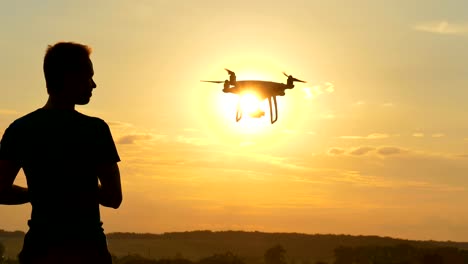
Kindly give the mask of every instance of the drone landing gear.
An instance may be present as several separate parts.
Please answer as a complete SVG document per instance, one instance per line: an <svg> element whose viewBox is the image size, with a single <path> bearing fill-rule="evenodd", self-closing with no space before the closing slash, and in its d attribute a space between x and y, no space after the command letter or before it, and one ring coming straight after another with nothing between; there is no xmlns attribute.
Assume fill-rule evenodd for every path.
<svg viewBox="0 0 468 264"><path fill-rule="evenodd" d="M270 110L270 114L271 124L275 123L277 121L278 117L277 105L276 96L273 96L268 98ZM271 99L273 98L274 105L275 111L275 115L273 116L272 104Z"/></svg>
<svg viewBox="0 0 468 264"><path fill-rule="evenodd" d="M236 115L236 122L240 122L239 121L242 117L242 110L240 104L240 98L238 101Z"/></svg>
<svg viewBox="0 0 468 264"><path fill-rule="evenodd" d="M277 121L278 117L277 103L276 96L273 96L268 98L269 105L270 109L270 116L271 124L275 123ZM242 111L240 103L240 98L237 105L236 118L236 122L239 122L242 117ZM274 110L274 116L273 113L272 100L273 98Z"/></svg>

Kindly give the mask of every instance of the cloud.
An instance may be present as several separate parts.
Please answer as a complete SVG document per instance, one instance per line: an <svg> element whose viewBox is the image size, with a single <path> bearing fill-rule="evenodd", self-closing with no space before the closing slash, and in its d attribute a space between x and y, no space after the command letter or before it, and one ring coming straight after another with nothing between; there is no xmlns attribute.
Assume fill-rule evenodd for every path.
<svg viewBox="0 0 468 264"><path fill-rule="evenodd" d="M373 133L375 134L371 134L367 136L367 139L379 139L388 138L391 136L387 134Z"/></svg>
<svg viewBox="0 0 468 264"><path fill-rule="evenodd" d="M134 144L138 141L149 141L160 138L164 137L164 135L160 135L144 134L130 134L121 137L115 142L118 144Z"/></svg>
<svg viewBox="0 0 468 264"><path fill-rule="evenodd" d="M314 85L311 87L307 87L303 88L304 91L307 99L314 99L319 96L326 93L332 93L335 91L335 87L333 83L329 82L325 82L321 84Z"/></svg>
<svg viewBox="0 0 468 264"><path fill-rule="evenodd" d="M375 150L375 148L373 147L368 147L362 146L364 147L359 147L349 152L348 154L356 156L364 155L370 152L371 151Z"/></svg>
<svg viewBox="0 0 468 264"><path fill-rule="evenodd" d="M176 142L193 145L197 146L201 146L208 145L212 144L212 140L208 138L196 137L192 137L181 135L180 135L175 138Z"/></svg>
<svg viewBox="0 0 468 264"><path fill-rule="evenodd" d="M356 186L365 187L388 187L394 185L394 182L379 177L368 175L364 175L363 172L356 170L339 169L323 168L317 169L309 169L306 174L301 174L290 177L290 179L297 182L318 184L323 185L327 185L340 183L351 184Z"/></svg>
<svg viewBox="0 0 468 264"><path fill-rule="evenodd" d="M184 128L183 131L188 132L198 132L201 130L194 128Z"/></svg>
<svg viewBox="0 0 468 264"><path fill-rule="evenodd" d="M413 26L413 29L419 31L437 34L448 35L467 35L468 33L468 23L450 23L446 21L431 21L433 22L429 22L421 23L417 25Z"/></svg>
<svg viewBox="0 0 468 264"><path fill-rule="evenodd" d="M0 109L0 115L16 115L20 113L16 111L15 110L5 109Z"/></svg>
<svg viewBox="0 0 468 264"><path fill-rule="evenodd" d="M407 152L408 151L398 147L381 147L377 149L377 153L383 156L386 156L400 154Z"/></svg>
<svg viewBox="0 0 468 264"><path fill-rule="evenodd" d="M387 156L400 154L409 152L408 151L408 150L398 147L386 146L377 147L367 146L357 146L359 147L349 148L348 149L335 147L328 150L326 154L336 156L341 155L345 155L343 154L354 156L361 156L373 153L375 153L381 156Z"/></svg>
<svg viewBox="0 0 468 264"><path fill-rule="evenodd" d="M341 136L338 138L345 139L381 139L388 138L391 136L387 134L378 133L374 133L366 136Z"/></svg>
<svg viewBox="0 0 468 264"><path fill-rule="evenodd" d="M111 127L112 133L116 139L115 141L117 144L132 145L142 141L144 141L147 143L167 138L169 136L159 133L152 130L144 129L137 127L134 124L120 121L108 121L107 124Z"/></svg>
<svg viewBox="0 0 468 264"><path fill-rule="evenodd" d="M433 138L438 138L445 137L445 134L443 133L434 133L430 135ZM413 137L417 137L421 138L426 136L426 134L421 132L417 132L412 134Z"/></svg>
<svg viewBox="0 0 468 264"><path fill-rule="evenodd" d="M134 126L132 124L118 121L110 121L106 123L111 127L122 128L129 128Z"/></svg>
<svg viewBox="0 0 468 264"><path fill-rule="evenodd" d="M395 105L393 103L389 102L382 104L383 107L392 107Z"/></svg>
<svg viewBox="0 0 468 264"><path fill-rule="evenodd" d="M335 91L334 86L335 88L334 84L333 84L330 82L325 82L325 91L329 93L331 93Z"/></svg>
<svg viewBox="0 0 468 264"><path fill-rule="evenodd" d="M332 148L328 150L328 154L331 155L341 155L345 153L347 151L341 148Z"/></svg>

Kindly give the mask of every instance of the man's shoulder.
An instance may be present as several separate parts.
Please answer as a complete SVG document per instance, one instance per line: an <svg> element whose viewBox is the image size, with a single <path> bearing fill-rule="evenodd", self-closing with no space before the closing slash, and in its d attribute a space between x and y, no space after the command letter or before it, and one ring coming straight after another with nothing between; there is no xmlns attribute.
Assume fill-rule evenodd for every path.
<svg viewBox="0 0 468 264"><path fill-rule="evenodd" d="M81 113L77 111L75 111L77 118L83 121L88 123L97 125L102 126L107 126L107 123L102 119L98 117L88 115Z"/></svg>
<svg viewBox="0 0 468 264"><path fill-rule="evenodd" d="M66 119L70 121L79 123L85 126L96 126L100 127L104 126L108 126L106 122L102 118L86 115L74 110L73 111L63 110L52 110L44 109L40 108L25 115L17 119L10 124L11 129L26 129L29 127L34 127L38 125L42 126L45 125L62 121Z"/></svg>
<svg viewBox="0 0 468 264"><path fill-rule="evenodd" d="M18 118L11 123L10 126L11 127L15 128L24 126L28 124L29 123L33 122L37 119L39 110L38 108L37 110L33 111Z"/></svg>

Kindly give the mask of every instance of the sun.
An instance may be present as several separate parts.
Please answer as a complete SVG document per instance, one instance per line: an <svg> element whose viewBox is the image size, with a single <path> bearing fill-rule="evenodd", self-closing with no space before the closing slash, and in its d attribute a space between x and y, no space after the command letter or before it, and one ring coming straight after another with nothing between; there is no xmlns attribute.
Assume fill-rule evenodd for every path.
<svg viewBox="0 0 468 264"><path fill-rule="evenodd" d="M240 95L230 94L219 94L217 101L218 103L218 118L223 119L223 123L224 128L236 133L245 134L259 134L271 123L264 117L268 115L266 111L268 107L266 100L262 100L253 92L248 92ZM240 120L236 121L236 114L240 114Z"/></svg>
<svg viewBox="0 0 468 264"><path fill-rule="evenodd" d="M240 95L239 102L239 110L245 115L246 113L249 117L256 118L260 118L264 116L265 115L265 111L261 109L261 101L257 95L253 93L247 93Z"/></svg>

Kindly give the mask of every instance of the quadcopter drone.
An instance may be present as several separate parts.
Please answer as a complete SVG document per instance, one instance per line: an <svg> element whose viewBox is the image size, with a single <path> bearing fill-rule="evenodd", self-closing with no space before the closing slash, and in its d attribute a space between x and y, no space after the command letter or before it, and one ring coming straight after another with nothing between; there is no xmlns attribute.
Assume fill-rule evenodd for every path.
<svg viewBox="0 0 468 264"><path fill-rule="evenodd" d="M278 114L276 96L285 96L285 90L294 88L294 82L300 82L305 83L305 82L283 72L283 73L287 78L287 84L268 81L252 80L236 81L236 76L234 72L228 69L225 69L228 73L230 77L229 80L221 81L210 81L202 80L202 82L219 83L224 83L224 87L222 91L226 93L231 93L239 95L239 100L237 105L236 122L238 122L242 117L242 110L240 106L240 102L241 96L247 92L252 92L256 93L261 101L268 99L270 111L270 116L271 124L275 123L278 118ZM258 118L263 116L265 112L258 110L255 112L250 114L251 117ZM273 113L272 100L274 104L274 116Z"/></svg>

